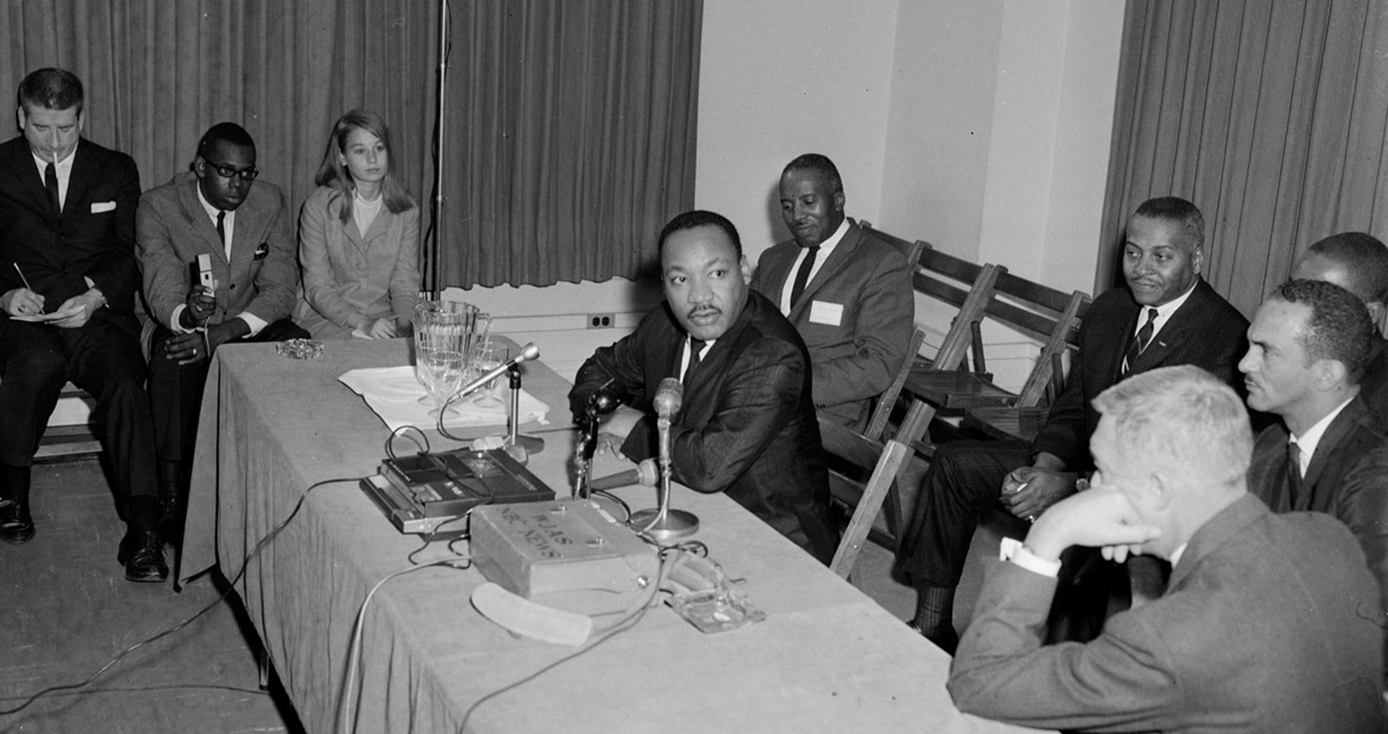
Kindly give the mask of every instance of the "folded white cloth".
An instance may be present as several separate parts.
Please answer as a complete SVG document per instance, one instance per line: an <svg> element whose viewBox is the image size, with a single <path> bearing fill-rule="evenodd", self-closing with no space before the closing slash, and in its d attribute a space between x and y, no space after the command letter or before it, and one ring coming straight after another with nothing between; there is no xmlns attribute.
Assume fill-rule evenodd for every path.
<svg viewBox="0 0 1388 734"><path fill-rule="evenodd" d="M392 431L408 424L426 430L437 428L437 417L429 413L435 407L432 401L418 402L427 394L415 376L413 366L351 370L341 375L338 380L363 397L368 405ZM454 402L445 417L444 425L449 428L497 425L506 426L510 400L510 392L507 378L503 375L499 380L498 401L480 399L481 391ZM545 425L549 407L522 389L519 402L520 425L535 420Z"/></svg>

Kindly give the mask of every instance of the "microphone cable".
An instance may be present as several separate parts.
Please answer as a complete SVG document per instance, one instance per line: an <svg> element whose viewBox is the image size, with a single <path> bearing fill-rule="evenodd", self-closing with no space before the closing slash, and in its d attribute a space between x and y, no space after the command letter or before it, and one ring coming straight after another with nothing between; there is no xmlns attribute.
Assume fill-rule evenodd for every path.
<svg viewBox="0 0 1388 734"><path fill-rule="evenodd" d="M8 709L0 709L0 717L18 713L42 697L66 691L79 691L89 685L132 652L182 630L224 601L247 570L251 561L293 520L303 505L310 492L319 487L329 484L360 481L361 477L325 479L310 485L299 497L291 513L260 540L245 558L240 569L221 594L207 605L179 624L127 647L86 679L78 683L52 686L41 690L24 699L19 706ZM20 700L22 697L8 697L0 700ZM267 648L263 654L270 655ZM136 688L131 691L143 690Z"/></svg>

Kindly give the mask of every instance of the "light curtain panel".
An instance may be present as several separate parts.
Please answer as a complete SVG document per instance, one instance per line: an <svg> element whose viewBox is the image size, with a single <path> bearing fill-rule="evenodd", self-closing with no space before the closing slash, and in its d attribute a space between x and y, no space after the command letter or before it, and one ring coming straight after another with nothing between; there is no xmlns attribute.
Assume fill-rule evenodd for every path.
<svg viewBox="0 0 1388 734"><path fill-rule="evenodd" d="M1371 0L1131 0L1127 5L1114 132L1096 292L1122 280L1117 269L1124 226L1135 207L1150 196L1178 195L1196 202L1207 219L1205 278L1246 314L1251 315L1266 293L1287 278L1295 258L1313 242L1335 232L1357 230L1388 240L1388 173L1384 153L1388 138L1388 3Z"/></svg>

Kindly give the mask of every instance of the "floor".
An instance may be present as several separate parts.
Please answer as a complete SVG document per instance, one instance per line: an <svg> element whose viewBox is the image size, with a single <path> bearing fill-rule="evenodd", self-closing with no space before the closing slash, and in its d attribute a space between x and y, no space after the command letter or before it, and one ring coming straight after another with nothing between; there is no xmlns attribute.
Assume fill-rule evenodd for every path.
<svg viewBox="0 0 1388 734"><path fill-rule="evenodd" d="M221 592L206 575L175 593L170 585L127 583L114 555L124 527L117 518L100 464L94 459L36 466L34 473L33 507L38 533L34 540L19 546L0 544L0 703L0 711L9 711L43 688L81 684L129 646L183 623L208 605L212 609L185 628L132 651L86 687L47 694L13 715L0 713L0 732L229 732L302 732L285 697L259 691L256 659L239 605L216 601ZM861 555L852 581L900 619L912 616L915 592L892 576L892 554L870 543ZM956 604L956 623L962 630L981 581L981 557L997 552L996 534L979 532Z"/></svg>
<svg viewBox="0 0 1388 734"><path fill-rule="evenodd" d="M128 647L182 623L210 604L213 608L183 629L131 652L84 689L47 694L15 714L0 714L0 732L98 732L116 734L139 732L301 732L291 708L277 697L259 691L256 659L231 604L216 603L220 592L206 575L175 593L170 584L127 583L114 557L124 528L116 515L106 480L96 459L35 466L32 494L37 536L19 547L0 543L0 691L0 711L12 710L41 689L82 683Z"/></svg>

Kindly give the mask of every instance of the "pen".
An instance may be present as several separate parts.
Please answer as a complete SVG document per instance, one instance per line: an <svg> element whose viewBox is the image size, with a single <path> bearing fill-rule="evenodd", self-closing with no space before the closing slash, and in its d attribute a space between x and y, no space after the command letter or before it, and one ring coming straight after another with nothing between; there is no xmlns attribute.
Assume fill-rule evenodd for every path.
<svg viewBox="0 0 1388 734"><path fill-rule="evenodd" d="M27 290L33 291L32 287L28 281L22 270L16 261L13 266Z"/></svg>

